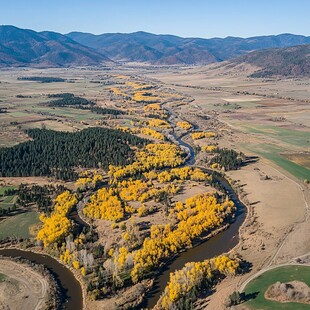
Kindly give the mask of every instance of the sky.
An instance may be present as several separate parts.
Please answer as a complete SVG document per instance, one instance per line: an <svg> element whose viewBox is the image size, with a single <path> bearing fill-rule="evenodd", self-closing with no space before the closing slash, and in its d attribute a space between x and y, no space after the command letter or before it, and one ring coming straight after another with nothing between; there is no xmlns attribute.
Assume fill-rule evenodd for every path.
<svg viewBox="0 0 310 310"><path fill-rule="evenodd" d="M12 25L22 28L32 29L38 31L48 30L63 33L74 31L88 32L96 34L116 32L128 33L138 31L144 31L159 34L171 34L186 37L200 37L204 38L234 36L245 37L274 34L287 33L310 35L310 0L0 0L0 25Z"/></svg>

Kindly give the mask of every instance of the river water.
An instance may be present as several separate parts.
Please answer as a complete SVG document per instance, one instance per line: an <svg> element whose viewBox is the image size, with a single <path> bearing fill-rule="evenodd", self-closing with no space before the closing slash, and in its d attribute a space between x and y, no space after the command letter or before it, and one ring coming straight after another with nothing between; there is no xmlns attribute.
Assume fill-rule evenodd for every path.
<svg viewBox="0 0 310 310"><path fill-rule="evenodd" d="M63 309L72 310L83 310L83 300L82 289L80 284L71 271L56 260L51 257L47 255L34 253L29 251L25 251L17 249L0 249L0 255L4 256L13 257L21 257L37 264L43 264L52 274L55 278L59 285L61 290L61 295L63 299Z"/></svg>
<svg viewBox="0 0 310 310"><path fill-rule="evenodd" d="M215 180L221 184L221 186L226 192L230 199L233 200L237 208L235 219L231 225L226 230L221 232L208 240L180 254L168 264L163 267L157 275L155 280L155 284L151 291L146 296L144 303L141 307L150 308L154 307L168 282L170 273L182 268L188 262L202 261L209 258L220 255L227 252L238 244L239 228L245 219L246 213L246 207L240 202L238 197L227 180L219 175L215 175ZM43 264L54 276L58 282L61 289L63 298L65 301L63 304L63 309L74 310L81 310L83 306L82 290L80 284L69 269L65 267L56 260L46 255L15 249L0 249L0 255L12 257L21 257L38 264ZM179 137L178 142L189 149L190 157L187 161L186 165L193 165L195 161L195 156L193 148ZM81 226L88 226L85 222L80 219L76 211L77 210L73 210L72 217L77 224ZM212 173L212 170L204 169L207 173Z"/></svg>
<svg viewBox="0 0 310 310"><path fill-rule="evenodd" d="M142 307L149 308L153 308L156 304L165 288L169 280L170 273L183 268L186 263L202 261L225 253L229 251L238 244L239 238L239 229L246 216L246 208L242 203L226 179L220 176L215 176L215 179L222 184L221 185L226 192L230 199L234 202L237 209L234 221L231 224L228 228L206 241L201 243L195 247L191 248L177 256L172 262L164 266L156 278L154 286L150 292L148 293ZM205 171L210 173L210 170L204 169Z"/></svg>

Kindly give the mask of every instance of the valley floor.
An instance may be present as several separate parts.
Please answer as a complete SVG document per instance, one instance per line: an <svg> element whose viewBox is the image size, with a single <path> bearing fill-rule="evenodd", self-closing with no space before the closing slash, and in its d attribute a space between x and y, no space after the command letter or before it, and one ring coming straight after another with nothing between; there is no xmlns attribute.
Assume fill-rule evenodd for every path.
<svg viewBox="0 0 310 310"><path fill-rule="evenodd" d="M241 198L248 208L248 217L240 229L240 242L231 252L238 255L252 265L251 271L244 275L226 279L216 287L215 293L208 297L199 299L195 304L197 309L225 309L225 301L232 292L239 290L248 279L260 270L279 264L294 262L299 258L306 263L309 259L310 245L309 207L310 203L309 185L304 180L310 180L309 153L310 155L309 128L310 115L308 97L309 80L251 79L245 78L249 68L222 69L212 65L207 68L186 68L158 69L151 67L134 66L113 68L115 75L137 76L151 80L156 84L184 95L185 100L178 101L174 98L163 105L173 113L173 117L192 123L201 130L214 130L220 135L216 142L219 147L231 148L253 157L253 162L237 170L224 173L233 180ZM15 98L16 90L11 73L3 72L2 78L9 87L0 89L0 99L4 97L9 107L17 111L4 115L0 136L0 145L9 146L26 139L14 121L18 120L22 129L28 128L30 120L37 128L43 124L49 128L73 131L98 124L99 116L89 113L85 122L82 111L64 108L56 110L48 109L42 111L36 106L42 99L39 94L42 90L42 85L35 84L32 90L25 85L21 85L20 92L31 95L27 107L23 108L20 99ZM78 82L67 86L72 92L78 92L84 89L88 96L101 106L117 108L125 106L129 111L133 111L132 106L126 106L126 101L117 101L101 84L87 82L98 77L102 72L73 70L72 72L50 69L45 74L54 74L67 77L77 76ZM130 124L130 117L121 120L116 118L106 119L112 127ZM207 146L210 141L206 138L196 141L190 140L186 141L196 147ZM185 199L199 190L207 190L196 185L187 191ZM48 92L58 92L66 90L54 84ZM90 309L102 306L104 302L90 302ZM198 154L196 165L204 165L204 157ZM20 181L15 178L8 178L5 182L15 185ZM104 304L108 309L113 303L113 299ZM141 288L137 285L131 288L139 293ZM39 183L44 183L41 178L37 178ZM244 309L247 305L241 305L239 309ZM12 75L16 77L20 72L16 72ZM35 183L36 178L30 178ZM17 140L11 140L15 136ZM177 197L181 200L185 197Z"/></svg>
<svg viewBox="0 0 310 310"><path fill-rule="evenodd" d="M239 245L231 251L252 264L252 270L247 274L230 279L226 279L218 285L214 294L207 298L198 300L196 304L196 309L225 309L225 302L228 296L240 288L247 279L262 269L279 264L294 262L299 257L307 261L310 250L310 227L308 212L310 201L309 186L305 185L303 178L310 179L310 170L305 160L299 167L304 171L301 175L295 174L296 169L281 165L277 160L286 153L304 154L304 158L309 158L309 132L308 121L310 117L309 104L305 104L308 81L281 80L265 81L259 80L256 85L253 80L248 80L238 76L238 72L229 72L224 73L216 70L204 70L200 68L188 70L186 74L168 73L158 73L157 78L167 84L175 84L177 88L192 96L195 100L187 107L182 107L178 112L201 125L210 126L212 121L222 128L223 137L219 143L222 147L230 147L237 150L243 151L248 155L259 156L258 161L235 171L225 172L231 179L236 181L241 197L248 208L248 216L240 231L240 240ZM201 114L205 111L211 117L211 121L207 121L197 118L197 114ZM272 160L267 156L263 155L271 151L277 156L276 160ZM250 127L260 128L260 130L249 130ZM291 132L283 133L287 127ZM270 151L271 146L278 150ZM299 139L303 133L304 141ZM240 309L247 308L243 304ZM282 122L277 121L283 116ZM259 147L263 152L259 153Z"/></svg>

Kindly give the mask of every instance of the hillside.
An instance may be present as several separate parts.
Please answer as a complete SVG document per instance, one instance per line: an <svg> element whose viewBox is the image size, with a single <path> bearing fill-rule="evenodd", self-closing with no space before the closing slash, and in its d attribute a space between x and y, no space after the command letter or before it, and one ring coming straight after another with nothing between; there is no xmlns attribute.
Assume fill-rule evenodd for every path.
<svg viewBox="0 0 310 310"><path fill-rule="evenodd" d="M80 44L65 36L58 33L45 31L43 32L36 32L32 30L22 29L12 26L0 26L0 67L15 66L55 67L79 66L94 65L110 61L107 57L91 49Z"/></svg>
<svg viewBox="0 0 310 310"><path fill-rule="evenodd" d="M167 35L159 35L143 32L138 32L126 34L120 33L95 35L87 33L73 32L66 35L70 38L84 45L92 48L116 61L126 61L149 62L155 64L193 64L198 65L227 60L247 53L255 50L279 47L285 47L304 44L310 44L310 37L288 34L283 34L275 36L263 36L247 38L241 38L235 37L204 39L198 38L182 38L177 36Z"/></svg>
<svg viewBox="0 0 310 310"><path fill-rule="evenodd" d="M139 32L127 34L120 34L122 33L97 35L75 32L67 34L67 36L82 44L93 48L100 52L105 54L113 60L122 61L145 62L149 62L155 64L208 64L219 60L207 50L205 46L195 44L190 40L184 39L176 36L168 35L159 35L143 32Z"/></svg>
<svg viewBox="0 0 310 310"><path fill-rule="evenodd" d="M50 67L62 67L96 65L107 63L111 63L111 59L118 62L142 62L157 65L203 65L231 59L259 49L288 47L296 45L310 44L310 37L288 34L283 34L275 36L264 36L248 38L239 38L235 37L204 39L198 38L183 38L171 35L159 35L143 32L138 32L126 34L120 33L111 33L96 35L88 33L72 32L66 35L47 31L41 32L9 26L0 26L0 67L17 66Z"/></svg>
<svg viewBox="0 0 310 310"><path fill-rule="evenodd" d="M284 48L271 49L252 52L246 55L240 57L231 61L232 64L236 64L247 63L262 68L250 75L250 77L259 77L282 76L305 77L305 76L310 77L310 44L308 45L301 45L292 47Z"/></svg>

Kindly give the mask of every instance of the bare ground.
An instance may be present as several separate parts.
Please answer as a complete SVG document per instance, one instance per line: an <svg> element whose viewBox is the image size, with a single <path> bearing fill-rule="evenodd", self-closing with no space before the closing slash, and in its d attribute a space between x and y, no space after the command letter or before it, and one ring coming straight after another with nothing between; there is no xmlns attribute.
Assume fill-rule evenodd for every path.
<svg viewBox="0 0 310 310"><path fill-rule="evenodd" d="M0 283L0 309L13 309L34 310L45 309L45 303L48 298L48 287L49 289L48 281L44 277L27 266L5 259L0 259L0 273L4 275L4 281Z"/></svg>
<svg viewBox="0 0 310 310"><path fill-rule="evenodd" d="M232 179L239 180L239 184L243 190L243 199L250 208L247 219L240 231L240 244L231 252L240 254L245 260L253 264L251 272L244 275L226 279L218 285L214 294L207 298L199 301L196 309L203 309L207 306L210 309L218 310L225 309L225 300L232 292L238 290L242 283L251 276L261 269L268 266L283 263L292 260L294 257L304 255L310 251L308 244L310 244L309 224L306 218L307 210L307 206L304 199L304 193L301 189L299 184L271 166L268 162L261 161L236 171L229 172L228 174ZM246 306L242 305L239 309L246 309ZM309 196L305 198L309 202ZM266 179L266 175L271 179Z"/></svg>

